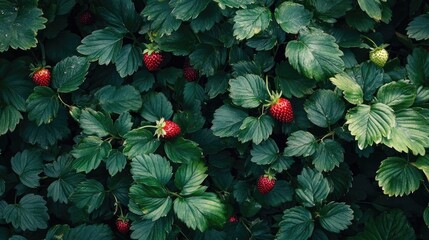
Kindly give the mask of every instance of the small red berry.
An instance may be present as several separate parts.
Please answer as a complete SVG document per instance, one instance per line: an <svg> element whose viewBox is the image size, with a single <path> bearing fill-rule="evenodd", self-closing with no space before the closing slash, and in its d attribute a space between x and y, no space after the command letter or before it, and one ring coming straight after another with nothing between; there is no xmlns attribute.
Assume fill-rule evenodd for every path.
<svg viewBox="0 0 429 240"><path fill-rule="evenodd" d="M94 18L91 12L87 10L86 10L84 11L83 11L80 15L79 19L81 24L84 25L90 25L94 22Z"/></svg>
<svg viewBox="0 0 429 240"><path fill-rule="evenodd" d="M116 221L116 227L119 232L123 234L125 234L129 231L130 227L130 223L129 223L128 219L124 219L118 218Z"/></svg>
<svg viewBox="0 0 429 240"><path fill-rule="evenodd" d="M33 73L32 78L35 84L39 85L40 86L49 86L51 78L51 74L50 70L46 68L43 68L38 70Z"/></svg>
<svg viewBox="0 0 429 240"><path fill-rule="evenodd" d="M164 59L164 57L161 53L157 52L155 52L149 53L147 52L143 54L143 60L145 64L145 65L149 71L155 71L159 70L160 66L162 63Z"/></svg>
<svg viewBox="0 0 429 240"><path fill-rule="evenodd" d="M232 223L235 222L239 222L239 220L236 216L232 215L234 216L230 216L228 220L228 222Z"/></svg>
<svg viewBox="0 0 429 240"><path fill-rule="evenodd" d="M185 79L190 82L194 81L198 79L199 75L197 70L190 66L188 67L184 67L183 70L183 74Z"/></svg>
<svg viewBox="0 0 429 240"><path fill-rule="evenodd" d="M275 185L276 179L267 175L262 175L264 176L260 176L257 182L257 187L258 191L262 194L266 194L270 192L274 187Z"/></svg>
<svg viewBox="0 0 429 240"><path fill-rule="evenodd" d="M156 126L157 130L155 132L155 136L156 134L158 138L161 137L168 139L173 138L177 136L181 133L181 129L179 125L178 124L174 122L169 120L164 120L163 118L156 122Z"/></svg>
<svg viewBox="0 0 429 240"><path fill-rule="evenodd" d="M281 122L284 122L289 123L293 121L294 117L292 106L291 102L287 99L283 98L278 98L278 100L272 104L271 105L269 109L269 111L272 117Z"/></svg>

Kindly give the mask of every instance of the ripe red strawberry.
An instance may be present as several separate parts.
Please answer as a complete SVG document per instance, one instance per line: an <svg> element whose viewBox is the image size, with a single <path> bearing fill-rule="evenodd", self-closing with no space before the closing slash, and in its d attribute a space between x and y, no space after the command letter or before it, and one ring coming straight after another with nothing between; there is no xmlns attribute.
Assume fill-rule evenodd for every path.
<svg viewBox="0 0 429 240"><path fill-rule="evenodd" d="M143 54L143 58L145 65L149 71L154 71L159 70L160 66L164 59L164 56L159 52L155 52L149 53L151 52L146 52Z"/></svg>
<svg viewBox="0 0 429 240"><path fill-rule="evenodd" d="M199 75L198 71L190 65L189 61L186 61L183 68L183 75L186 80L190 82L194 81L198 79Z"/></svg>
<svg viewBox="0 0 429 240"><path fill-rule="evenodd" d="M172 121L161 118L160 120L156 122L156 127L155 136L156 134L158 138L161 137L168 139L173 138L180 134L181 132L180 126L176 123Z"/></svg>
<svg viewBox="0 0 429 240"><path fill-rule="evenodd" d="M231 223L235 222L239 222L239 219L235 216L234 215L229 217L228 222L232 222Z"/></svg>
<svg viewBox="0 0 429 240"><path fill-rule="evenodd" d="M257 187L258 191L262 194L266 194L268 193L274 188L276 180L274 177L267 175L262 175L264 176L260 176L257 182Z"/></svg>
<svg viewBox="0 0 429 240"><path fill-rule="evenodd" d="M121 217L116 220L116 227L119 232L123 234L125 234L129 231L130 227L130 224L128 219L124 218L121 218Z"/></svg>
<svg viewBox="0 0 429 240"><path fill-rule="evenodd" d="M272 117L281 122L289 123L293 121L294 117L292 105L288 99L282 98L278 98L276 101L272 102L270 106L269 111L272 116Z"/></svg>
<svg viewBox="0 0 429 240"><path fill-rule="evenodd" d="M41 68L37 70L32 74L32 78L35 83L40 86L49 86L51 78L51 73L49 69L47 68Z"/></svg>
<svg viewBox="0 0 429 240"><path fill-rule="evenodd" d="M86 10L84 11L83 11L80 15L79 19L81 24L84 25L90 25L94 22L94 18L91 12L87 10Z"/></svg>

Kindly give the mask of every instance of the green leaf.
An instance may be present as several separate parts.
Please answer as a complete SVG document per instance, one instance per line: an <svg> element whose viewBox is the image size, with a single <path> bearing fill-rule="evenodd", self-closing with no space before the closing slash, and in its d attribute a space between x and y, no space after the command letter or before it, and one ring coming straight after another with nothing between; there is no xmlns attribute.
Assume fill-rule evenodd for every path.
<svg viewBox="0 0 429 240"><path fill-rule="evenodd" d="M68 57L62 60L61 62L57 63L53 69L52 76L52 84L53 88L56 88L58 92L65 93L71 92L77 90L84 81L88 72L90 64L85 57L81 57L71 56L73 57Z"/></svg>
<svg viewBox="0 0 429 240"><path fill-rule="evenodd" d="M370 17L377 21L382 19L382 6L380 0L358 0L358 3L361 9L367 13Z"/></svg>
<svg viewBox="0 0 429 240"><path fill-rule="evenodd" d="M201 85L196 82L189 82L185 83L183 94L184 96L184 103L192 106L195 102L196 101L202 102L204 101L206 97L204 89Z"/></svg>
<svg viewBox="0 0 429 240"><path fill-rule="evenodd" d="M123 153L119 151L116 149L112 149L109 154L109 155L106 160L106 167L110 175L113 176L122 171L125 167L127 163L127 160Z"/></svg>
<svg viewBox="0 0 429 240"><path fill-rule="evenodd" d="M30 188L35 188L40 186L39 182L40 178L39 174L43 171L43 165L42 161L41 154L37 152L33 152L28 150L21 151L23 152L18 152L15 156L11 158L11 163L13 171L18 175L21 183Z"/></svg>
<svg viewBox="0 0 429 240"><path fill-rule="evenodd" d="M243 121L248 115L246 112L228 105L223 105L214 112L214 118L212 122L212 126L211 129L214 135L220 137L234 137L238 135L240 131L240 127Z"/></svg>
<svg viewBox="0 0 429 240"><path fill-rule="evenodd" d="M426 156L420 156L414 164L413 162L413 165L422 171L424 171L423 172L428 180L429 180L429 156L425 155Z"/></svg>
<svg viewBox="0 0 429 240"><path fill-rule="evenodd" d="M197 32L201 32L209 30L217 23L221 21L223 17L222 13L219 8L215 3L211 2L207 6L196 18L192 20L190 24L193 31L197 33ZM189 8L192 9L193 11L193 8Z"/></svg>
<svg viewBox="0 0 429 240"><path fill-rule="evenodd" d="M168 194L166 188L158 188L150 187L139 185L133 184L130 189L130 197L137 205L141 213L143 219L149 219L155 221L163 217L167 216L171 209L173 204L171 197Z"/></svg>
<svg viewBox="0 0 429 240"><path fill-rule="evenodd" d="M413 109L405 109L396 113L396 126L391 129L391 133L390 138L384 138L383 143L399 152L403 152L408 153L410 149L414 155L425 155L426 151L425 148L429 147L429 124L427 120L420 113Z"/></svg>
<svg viewBox="0 0 429 240"><path fill-rule="evenodd" d="M382 161L375 178L377 181L379 186L383 188L383 193L390 196L399 196L408 195L418 189L420 185L420 181L422 181L423 177L419 169L414 166L405 159L397 157L390 157Z"/></svg>
<svg viewBox="0 0 429 240"><path fill-rule="evenodd" d="M198 144L190 140L179 137L171 141L167 141L164 146L165 153L170 160L176 163L189 163L200 160L202 156L202 152L201 148L198 147Z"/></svg>
<svg viewBox="0 0 429 240"><path fill-rule="evenodd" d="M126 156L130 158L136 157L136 156L145 154L154 153L157 149L161 143L157 139L153 137L153 134L149 131L145 129L141 128L136 128L138 129L134 129L125 135L124 147L123 151Z"/></svg>
<svg viewBox="0 0 429 240"><path fill-rule="evenodd" d="M360 85L363 91L365 100L370 101L373 99L373 95L381 85L383 85L384 81L383 76L384 78L384 73L382 68L380 68L371 62L365 62L348 70L347 71L348 75L356 82Z"/></svg>
<svg viewBox="0 0 429 240"><path fill-rule="evenodd" d="M193 195L198 192L204 192L207 187L201 185L207 176L206 172L208 167L201 161L193 161L187 164L183 164L178 168L176 172L174 181L175 185L180 191L180 196L186 196Z"/></svg>
<svg viewBox="0 0 429 240"><path fill-rule="evenodd" d="M73 163L73 167L75 168L77 172L83 172L88 173L96 168L100 165L101 161L107 157L112 147L109 143L104 141L97 137L89 136L90 137L83 138L80 143L76 146L74 148L70 153L75 159Z"/></svg>
<svg viewBox="0 0 429 240"><path fill-rule="evenodd" d="M141 14L143 16L147 18L150 22L150 27L155 31L162 36L164 35L168 35L180 28L181 21L172 14L173 8L169 3L169 1L148 0L146 5Z"/></svg>
<svg viewBox="0 0 429 240"><path fill-rule="evenodd" d="M351 225L354 217L353 215L353 211L350 206L343 203L330 202L323 207L319 212L320 217L319 218L320 223L323 228L331 232L338 233L343 230L347 229L349 225Z"/></svg>
<svg viewBox="0 0 429 240"><path fill-rule="evenodd" d="M105 224L93 224L91 225L80 225L75 228L73 228L66 234L64 238L65 240L82 239L87 239L108 240L112 240L113 238L113 234L109 226Z"/></svg>
<svg viewBox="0 0 429 240"><path fill-rule="evenodd" d="M410 80L417 86L425 84L427 85L428 81L427 80L429 77L429 53L425 50L421 48L414 48L412 54L407 57L407 62L406 69Z"/></svg>
<svg viewBox="0 0 429 240"><path fill-rule="evenodd" d="M207 82L205 86L205 90L210 99L212 99L221 94L225 93L227 90L228 84L230 77L228 74L220 72L221 73L216 73L215 75L208 77Z"/></svg>
<svg viewBox="0 0 429 240"><path fill-rule="evenodd" d="M194 68L198 70L203 74L207 76L213 76L220 68L220 67L224 65L227 57L227 53L226 49L222 46L211 45L202 43L195 46L195 50L189 55L190 63Z"/></svg>
<svg viewBox="0 0 429 240"><path fill-rule="evenodd" d="M361 150L368 146L372 146L374 143L378 144L385 138L390 138L393 126L394 128L396 124L395 116L392 109L388 106L382 103L376 103L372 105L368 105L362 104L350 109L346 115L346 124L348 124L349 130L358 142L358 145Z"/></svg>
<svg viewBox="0 0 429 240"><path fill-rule="evenodd" d="M268 93L265 86L264 80L260 77L256 75L250 74L246 74L246 75L238 77L229 81L230 89L230 96L234 104L246 108L255 108L264 103L268 98Z"/></svg>
<svg viewBox="0 0 429 240"><path fill-rule="evenodd" d="M245 118L241 126L240 127L240 131L238 137L239 141L243 143L252 140L252 143L259 144L263 141L268 139L273 131L274 121L269 115L263 115L259 117L248 116L250 117Z"/></svg>
<svg viewBox="0 0 429 240"><path fill-rule="evenodd" d="M57 115L59 107L59 100L56 93L49 87L45 87L37 86L27 100L27 106L28 116L29 120L35 121L38 126L45 123L50 123L53 119Z"/></svg>
<svg viewBox="0 0 429 240"><path fill-rule="evenodd" d="M301 98L306 95L309 95L313 93L313 89L315 86L315 81L304 76L300 74L294 69L292 67L287 61L282 61L276 66L275 70L276 74L275 79L281 90L284 96L288 98L294 97Z"/></svg>
<svg viewBox="0 0 429 240"><path fill-rule="evenodd" d="M126 44L126 45L122 47L118 54L116 59L114 59L114 62L116 62L116 69L121 77L125 77L131 75L137 71L140 66L142 66L142 49L141 49L137 46L129 44Z"/></svg>
<svg viewBox="0 0 429 240"><path fill-rule="evenodd" d="M343 56L343 52L339 48L334 37L323 32L317 31L300 35L297 40L289 41L287 45L285 54L288 59L290 64L300 73L309 78L312 78L318 81L321 81L338 73L344 69L344 61L339 57Z"/></svg>
<svg viewBox="0 0 429 240"><path fill-rule="evenodd" d="M344 97L346 100L352 104L361 104L363 101L363 91L361 87L355 80L345 73L340 73L336 75L334 76L336 77L331 77L330 80L333 84L341 90L343 91Z"/></svg>
<svg viewBox="0 0 429 240"><path fill-rule="evenodd" d="M316 151L317 143L315 137L309 132L308 132L300 130L295 132L291 133L287 140L286 145L286 147L284 151L286 156L291 156L300 157L298 156L306 157L310 156Z"/></svg>
<svg viewBox="0 0 429 240"><path fill-rule="evenodd" d="M415 100L416 96L416 87L409 83L402 81L397 82L391 82L386 84L379 88L377 95L377 101L385 104L391 107L395 111L403 109L412 106Z"/></svg>
<svg viewBox="0 0 429 240"><path fill-rule="evenodd" d="M106 28L94 31L89 35L85 37L82 41L82 45L78 46L77 51L81 54L87 56L90 61L98 61L100 65L107 65L110 63L114 63L118 56L120 52L122 45L122 39L124 36L124 34L113 28L108 27Z"/></svg>
<svg viewBox="0 0 429 240"><path fill-rule="evenodd" d="M174 211L179 219L187 225L190 228L194 230L205 231L209 226L222 227L226 220L226 212L224 206L219 199L214 193L210 193L206 192L201 195L187 197L185 198L177 198L174 202Z"/></svg>
<svg viewBox="0 0 429 240"><path fill-rule="evenodd" d="M313 14L302 5L297 3L291 2L284 2L278 6L275 10L275 18L277 22L285 32L293 34L298 34L299 30L306 27L310 22L313 16Z"/></svg>
<svg viewBox="0 0 429 240"><path fill-rule="evenodd" d="M192 31L189 27L184 26L173 32L167 37L160 37L158 41L158 45L160 49L167 52L171 52L176 55L181 56L189 56L198 44L197 39ZM212 44L211 47L215 47ZM205 60L210 60L208 59L202 59ZM221 48L217 50L222 50Z"/></svg>
<svg viewBox="0 0 429 240"><path fill-rule="evenodd" d="M49 219L48 210L46 206L46 202L42 196L31 194L26 194L17 204L9 204L5 206L2 212L3 217L6 223L11 223L14 228L24 230L35 231L38 229L45 229L48 227L47 223Z"/></svg>
<svg viewBox="0 0 429 240"><path fill-rule="evenodd" d="M279 231L277 232L276 239L293 240L305 240L309 239L313 232L314 228L314 223L311 212L309 212L306 208L299 206L293 207L285 210L282 219L279 224Z"/></svg>
<svg viewBox="0 0 429 240"><path fill-rule="evenodd" d="M97 12L100 16L108 25L121 30L122 31L126 31L133 32L137 31L142 23L142 20L139 15L136 11L133 1L127 0L107 0L102 2L102 7L99 7Z"/></svg>
<svg viewBox="0 0 429 240"><path fill-rule="evenodd" d="M293 187L287 182L282 180L277 180L276 183L274 187L268 194L264 195L259 194L260 199L259 197L258 201L262 204L274 207L277 207L284 203L293 201L294 191Z"/></svg>
<svg viewBox="0 0 429 240"><path fill-rule="evenodd" d="M36 38L38 31L45 28L46 18L42 17L43 13L41 9L37 8L37 1L24 1L21 0L17 1L0 1L0 7L1 11L0 18L0 52L6 52L9 48L26 50L37 46L37 39Z"/></svg>
<svg viewBox="0 0 429 240"><path fill-rule="evenodd" d="M429 39L429 14L422 14L413 19L408 25L406 29L407 33L410 38L413 38L418 41L422 40L426 40Z"/></svg>
<svg viewBox="0 0 429 240"><path fill-rule="evenodd" d="M313 163L315 167L318 171L330 171L339 166L344 160L344 154L345 150L343 148L341 144L334 140L327 139L322 141L318 145L316 153L313 156Z"/></svg>
<svg viewBox="0 0 429 240"><path fill-rule="evenodd" d="M355 236L350 238L352 240L376 240L380 239L411 240L415 240L416 238L413 227L409 223L403 213L399 210L395 210L390 212L384 212L380 215L375 218L376 219L371 219L365 223L365 227L364 231L360 233Z"/></svg>
<svg viewBox="0 0 429 240"><path fill-rule="evenodd" d="M0 135L2 135L9 131L14 131L17 125L23 117L22 116L20 112L14 107L10 105L4 107L0 107Z"/></svg>
<svg viewBox="0 0 429 240"><path fill-rule="evenodd" d="M304 108L307 113L308 119L314 124L320 127L326 128L334 124L341 119L345 110L345 104L333 91L329 90L319 89L304 103Z"/></svg>
<svg viewBox="0 0 429 240"><path fill-rule="evenodd" d="M344 16L348 10L352 9L352 0L309 0L305 1L307 2L313 6L315 11L317 12L318 17L324 20L330 21L330 18L338 18Z"/></svg>
<svg viewBox="0 0 429 240"><path fill-rule="evenodd" d="M285 32L278 25L274 23L271 23L268 28L251 38L246 41L246 45L253 48L257 51L261 51L270 50L274 48L278 43L279 42L284 41L285 36Z"/></svg>
<svg viewBox="0 0 429 240"><path fill-rule="evenodd" d="M170 102L165 96L163 93L151 93L143 97L143 105L140 113L142 117L151 122L155 122L160 119L162 118L166 119L170 119L173 114L172 104Z"/></svg>
<svg viewBox="0 0 429 240"><path fill-rule="evenodd" d="M131 166L131 173L134 180L138 183L153 187L164 187L170 180L173 174L171 165L165 158L155 154L149 154L147 155L141 155L136 157L132 159Z"/></svg>
<svg viewBox="0 0 429 240"><path fill-rule="evenodd" d="M83 110L82 111L79 119L79 123L85 134L91 135L95 135L100 137L104 137L108 135L112 132L113 128L113 122L109 115L101 112L96 111L91 108L87 108Z"/></svg>
<svg viewBox="0 0 429 240"><path fill-rule="evenodd" d="M81 182L85 180L85 176L82 174L76 174L72 167L72 159L68 156L60 156L57 160L52 163L45 164L44 171L46 176L57 179L51 183L48 188L48 192L47 196L52 198L54 202L68 203L68 198L74 190L77 185Z"/></svg>
<svg viewBox="0 0 429 240"><path fill-rule="evenodd" d="M132 117L130 113L128 112L124 112L119 115L119 117L115 120L114 125L114 130L118 135L122 137L126 135L129 131L130 132L133 125L132 121L131 120Z"/></svg>
<svg viewBox="0 0 429 240"><path fill-rule="evenodd" d="M234 30L233 34L238 40L242 40L252 38L256 34L268 28L269 24L271 20L271 13L269 9L264 7L250 7L246 9L237 10L235 15L233 19L234 25Z"/></svg>
<svg viewBox="0 0 429 240"><path fill-rule="evenodd" d="M67 31L62 31L59 35L52 39L45 39L46 56L48 60L49 59L54 62L60 62L62 59L76 55L78 55L77 48L81 42L81 37L76 34L66 30Z"/></svg>
<svg viewBox="0 0 429 240"><path fill-rule="evenodd" d="M173 220L174 218L167 216L168 217L161 218L155 221L147 220L143 220L133 221L130 228L132 231L131 235L131 239L144 240L152 240L167 239L167 237L172 228Z"/></svg>
<svg viewBox="0 0 429 240"><path fill-rule="evenodd" d="M214 0L214 1L219 3L219 5L223 10L225 7L238 8L246 8L246 6L251 4L256 2L254 1L256 0Z"/></svg>
<svg viewBox="0 0 429 240"><path fill-rule="evenodd" d="M253 144L251 152L250 152L252 157L251 161L259 165L265 165L270 164L274 162L279 158L283 156L279 153L279 149L276 143L273 139L270 138L265 141L259 144Z"/></svg>
<svg viewBox="0 0 429 240"><path fill-rule="evenodd" d="M106 191L104 190L104 186L98 181L93 179L89 179L80 183L72 194L68 199L73 202L78 208L83 208L89 213L90 213L99 208L102 204L104 200L106 195Z"/></svg>
<svg viewBox="0 0 429 240"><path fill-rule="evenodd" d="M132 85L141 92L146 92L152 88L155 82L155 79L153 74L146 70L141 70L133 74L133 78ZM158 79L160 79L159 74L158 72Z"/></svg>
<svg viewBox="0 0 429 240"><path fill-rule="evenodd" d="M102 108L107 112L120 114L124 112L132 111L136 111L140 109L142 105L142 99L139 92L133 86L127 85L117 87L108 85L100 89L95 93L95 96L98 100Z"/></svg>
<svg viewBox="0 0 429 240"><path fill-rule="evenodd" d="M427 207L426 207L423 213L423 219L427 227L428 226L429 228L429 206Z"/></svg>
<svg viewBox="0 0 429 240"><path fill-rule="evenodd" d="M205 9L210 2L210 0L170 0L169 5L173 7L172 15L173 14L177 19L183 20L181 21L186 21L197 18L200 13Z"/></svg>
<svg viewBox="0 0 429 240"><path fill-rule="evenodd" d="M330 191L329 182L325 179L321 173L315 170L308 168L304 168L301 173L297 178L298 186L295 191L297 195L298 200L306 207L313 207L317 205L322 203L327 197Z"/></svg>

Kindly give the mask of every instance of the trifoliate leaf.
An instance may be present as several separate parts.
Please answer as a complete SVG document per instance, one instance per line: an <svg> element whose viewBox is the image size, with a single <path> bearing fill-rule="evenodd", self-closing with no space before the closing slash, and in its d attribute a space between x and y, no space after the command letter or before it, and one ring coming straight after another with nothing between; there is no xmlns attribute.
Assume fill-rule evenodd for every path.
<svg viewBox="0 0 429 240"><path fill-rule="evenodd" d="M131 173L134 180L139 183L145 185L153 187L162 187L167 184L173 175L171 166L169 162L164 158L159 155L153 154L148 154L146 155L140 155L132 159L131 166Z"/></svg>
<svg viewBox="0 0 429 240"><path fill-rule="evenodd" d="M407 29L407 35L411 38L413 38L418 41L422 40L426 40L429 39L429 14L422 14L413 19L408 25L406 31Z"/></svg>
<svg viewBox="0 0 429 240"><path fill-rule="evenodd" d="M151 29L152 29L162 36L165 35L169 35L180 27L181 21L172 14L173 8L169 3L169 1L148 0L145 7L141 13L141 15L147 18L150 22Z"/></svg>
<svg viewBox="0 0 429 240"><path fill-rule="evenodd" d="M59 106L59 100L55 92L51 88L47 87L37 86L27 100L27 106L28 116L29 120L35 121L38 126L44 123L50 123L54 119L58 112Z"/></svg>
<svg viewBox="0 0 429 240"><path fill-rule="evenodd" d="M114 63L118 56L120 52L122 45L122 39L124 34L113 28L108 27L106 28L94 31L89 35L82 40L82 45L78 46L77 51L81 54L87 56L89 60L94 61L98 61L100 65L107 65L110 63Z"/></svg>
<svg viewBox="0 0 429 240"><path fill-rule="evenodd" d="M277 22L285 32L293 34L298 34L299 30L307 26L314 15L302 5L298 3L290 2L284 2L278 6L275 10L275 18Z"/></svg>
<svg viewBox="0 0 429 240"><path fill-rule="evenodd" d="M104 137L108 135L113 132L113 121L109 115L102 112L100 112L96 111L91 108L87 108L83 110L82 111L79 119L79 123L85 134L91 135L95 135L100 137Z"/></svg>
<svg viewBox="0 0 429 240"><path fill-rule="evenodd" d="M179 219L187 225L190 228L195 230L204 231L210 226L223 226L226 220L226 215L225 206L221 202L219 198L213 193L206 192L201 195L192 196L183 198L177 198L174 202L174 211Z"/></svg>
<svg viewBox="0 0 429 240"><path fill-rule="evenodd" d="M311 169L307 168L304 168L301 173L297 178L298 182L298 186L295 191L296 191L297 197L299 201L303 205L307 207L313 207L321 203L326 199L330 191L330 187L328 181L324 178L322 174L316 170Z"/></svg>
<svg viewBox="0 0 429 240"><path fill-rule="evenodd" d="M48 210L46 206L46 202L42 196L31 194L26 194L18 203L14 204L9 204L5 206L2 212L3 218L7 223L11 223L14 228L24 230L35 231L38 229L45 229L48 227L47 223L49 219Z"/></svg>
<svg viewBox="0 0 429 240"><path fill-rule="evenodd" d="M395 111L403 109L412 106L416 97L416 87L409 83L402 81L397 82L391 82L380 87L377 94L377 101L385 104L391 107Z"/></svg>
<svg viewBox="0 0 429 240"><path fill-rule="evenodd" d="M123 145L124 145L123 153L130 158L136 157L136 156L145 154L154 153L161 143L155 138L151 132L143 128L138 128L132 130L124 135L125 140Z"/></svg>
<svg viewBox="0 0 429 240"><path fill-rule="evenodd" d="M253 144L253 146L251 152L251 157L252 155L251 161L259 165L265 165L270 164L274 162L279 158L283 156L279 153L279 149L276 143L273 139L270 138L265 141L259 144Z"/></svg>
<svg viewBox="0 0 429 240"><path fill-rule="evenodd" d="M178 163L189 163L191 162L200 160L202 156L202 151L198 146L198 144L188 139L185 139L180 137L170 141L166 142L164 146L164 149L167 156L171 161Z"/></svg>
<svg viewBox="0 0 429 240"><path fill-rule="evenodd" d="M408 195L418 189L423 178L423 177L419 169L417 168L405 159L397 157L390 157L382 161L375 178L377 181L379 186L382 187L384 194L391 196L399 196Z"/></svg>
<svg viewBox="0 0 429 240"><path fill-rule="evenodd" d="M368 146L372 146L374 143L378 144L385 138L390 138L392 129L396 124L395 116L392 109L388 106L382 103L376 103L372 105L361 104L349 110L346 116L348 127L351 133L355 138L358 142L359 149L363 149Z"/></svg>
<svg viewBox="0 0 429 240"><path fill-rule="evenodd" d="M349 225L351 225L354 217L353 215L353 211L350 206L343 203L330 202L323 207L319 212L319 221L322 227L327 230L331 232L338 233L343 230L347 229Z"/></svg>
<svg viewBox="0 0 429 240"><path fill-rule="evenodd" d="M211 129L214 135L220 137L235 137L239 134L240 130L240 126L241 126L244 119L248 116L247 112L241 110L233 107L229 105L223 105L214 112L214 118L212 122L212 126Z"/></svg>
<svg viewBox="0 0 429 240"><path fill-rule="evenodd" d="M336 75L334 76L336 77L331 77L330 80L333 84L341 90L343 91L344 97L347 101L353 104L361 104L363 101L363 91L361 87L355 80L345 73L340 73Z"/></svg>
<svg viewBox="0 0 429 240"><path fill-rule="evenodd" d="M303 131L302 130L291 133L287 140L286 145L286 147L284 151L286 156L293 156L300 157L298 156L306 157L310 156L316 151L317 143L315 137L309 132Z"/></svg>
<svg viewBox="0 0 429 240"><path fill-rule="evenodd" d="M112 149L112 151L110 151L109 155L106 160L106 167L110 175L113 176L120 172L125 168L127 161L127 160L123 153L119 151L116 149Z"/></svg>
<svg viewBox="0 0 429 240"><path fill-rule="evenodd" d="M36 38L38 31L45 28L46 18L42 17L43 13L41 9L37 8L38 2L36 1L10 1L8 0L0 2L1 15L0 13L0 52L6 52L9 48L26 50L37 46L37 39Z"/></svg>
<svg viewBox="0 0 429 240"><path fill-rule="evenodd" d="M39 152L29 151L30 150L26 150L17 153L11 160L12 170L18 175L21 183L30 188L35 188L40 186L39 182L40 178L39 174L43 171L43 165L41 155Z"/></svg>
<svg viewBox="0 0 429 240"><path fill-rule="evenodd" d="M197 192L205 191L207 187L200 184L205 180L207 176L206 171L207 171L207 167L203 162L199 161L193 161L187 164L183 164L178 168L176 172L174 181L175 185L180 191L180 196L187 196L192 195Z"/></svg>
<svg viewBox="0 0 429 240"><path fill-rule="evenodd" d="M127 85L122 86L118 87L107 85L100 89L95 93L95 96L98 100L102 108L106 111L110 113L115 113L120 114L124 112L132 111L136 111L140 109L142 105L142 100L139 92L133 86Z"/></svg>
<svg viewBox="0 0 429 240"><path fill-rule="evenodd" d="M234 19L234 30L233 34L238 40L242 40L252 38L256 34L264 30L268 27L271 20L271 13L269 9L265 7L252 7L245 9L237 10Z"/></svg>
<svg viewBox="0 0 429 240"><path fill-rule="evenodd" d="M64 59L55 65L52 72L52 84L53 88L56 88L58 92L64 93L68 93L77 90L84 81L86 77L90 65L86 58L73 56Z"/></svg>
<svg viewBox="0 0 429 240"><path fill-rule="evenodd" d="M83 172L88 173L96 168L100 165L101 161L107 157L112 147L110 143L104 141L97 137L89 136L90 137L83 138L81 142L77 145L74 148L71 152L71 154L75 159L73 163L73 167L75 168L77 172Z"/></svg>
<svg viewBox="0 0 429 240"><path fill-rule="evenodd" d="M80 183L72 194L68 199L73 202L77 207L85 209L89 213L90 213L99 208L102 204L106 195L106 190L105 192L104 187L98 180L90 179Z"/></svg>
<svg viewBox="0 0 429 240"><path fill-rule="evenodd" d="M308 119L314 124L320 127L326 128L334 124L341 119L345 110L345 104L333 91L329 90L320 89L313 94L304 104L304 108L307 113Z"/></svg>
<svg viewBox="0 0 429 240"><path fill-rule="evenodd" d="M342 71L345 66L343 60L339 57L343 56L343 52L339 48L334 37L321 31L316 31L314 32L306 33L299 36L298 40L289 41L286 48L285 54L288 59L290 64L300 73L307 77L320 81L324 80Z"/></svg>
<svg viewBox="0 0 429 240"><path fill-rule="evenodd" d="M371 62L365 62L346 71L349 76L356 82L360 85L364 95L364 99L368 101L372 100L374 96L373 95L379 88L384 82L384 78L383 80L384 74L383 69L378 67Z"/></svg>
<svg viewBox="0 0 429 240"><path fill-rule="evenodd" d="M313 163L315 167L318 171L330 171L339 166L340 163L344 161L344 150L341 144L334 140L328 139L322 141L318 145L316 153L313 156Z"/></svg>
<svg viewBox="0 0 429 240"><path fill-rule="evenodd" d="M131 75L137 71L140 66L142 66L142 49L141 49L137 46L129 44L126 44L126 45L122 47L118 54L116 59L114 60L116 64L116 69L121 77L125 77Z"/></svg>
<svg viewBox="0 0 429 240"><path fill-rule="evenodd" d="M268 93L265 86L264 80L260 77L256 75L250 74L246 74L246 75L238 77L229 81L230 89L230 96L234 104L246 108L255 108L264 103L268 98Z"/></svg>
<svg viewBox="0 0 429 240"><path fill-rule="evenodd" d="M239 141L244 143L245 142L252 140L252 143L259 144L263 141L268 139L273 131L274 121L269 115L263 115L259 117L248 116L250 117L245 118L241 126L240 125L240 130L238 136Z"/></svg>
<svg viewBox="0 0 429 240"><path fill-rule="evenodd" d="M130 187L130 191L129 195L132 201L134 201L137 205L138 210L141 211L137 214L142 215L142 219L147 219L153 221L155 221L163 217L167 216L171 209L173 204L173 202L166 189L167 188L151 187L135 184Z"/></svg>
<svg viewBox="0 0 429 240"><path fill-rule="evenodd" d="M298 206L299 207L293 207L285 210L282 219L279 224L279 230L276 236L276 239L293 240L305 240L309 239L313 232L314 228L314 221L311 212L306 209L306 208Z"/></svg>

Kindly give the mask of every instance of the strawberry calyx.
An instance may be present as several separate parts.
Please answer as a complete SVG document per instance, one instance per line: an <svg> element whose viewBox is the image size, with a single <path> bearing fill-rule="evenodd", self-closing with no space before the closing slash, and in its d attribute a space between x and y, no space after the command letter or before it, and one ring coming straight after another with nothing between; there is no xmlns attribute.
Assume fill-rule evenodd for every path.
<svg viewBox="0 0 429 240"><path fill-rule="evenodd" d="M30 72L29 76L32 77L35 73L40 71L41 70L45 69L49 69L52 67L48 65L39 64L35 65L34 64L30 64Z"/></svg>
<svg viewBox="0 0 429 240"><path fill-rule="evenodd" d="M150 44L144 44L146 48L145 49L143 52L143 54L151 55L151 54L155 53L159 53L160 51L159 47L157 47L159 46L153 43L148 43Z"/></svg>
<svg viewBox="0 0 429 240"><path fill-rule="evenodd" d="M160 118L162 119L156 121L156 127L155 134L157 137L158 138L165 136L167 133L164 128L165 128L166 124L166 122L164 118Z"/></svg>

